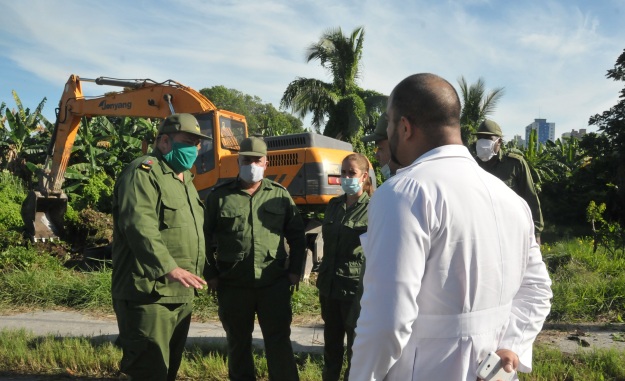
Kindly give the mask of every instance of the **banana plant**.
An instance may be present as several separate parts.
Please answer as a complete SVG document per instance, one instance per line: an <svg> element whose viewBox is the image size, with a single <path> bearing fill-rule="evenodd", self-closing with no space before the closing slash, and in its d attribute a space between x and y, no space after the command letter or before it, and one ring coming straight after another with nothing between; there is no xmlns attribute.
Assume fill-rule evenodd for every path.
<svg viewBox="0 0 625 381"><path fill-rule="evenodd" d="M4 112L2 119L2 133L0 143L0 147L2 167L9 170L15 175L28 182L31 180L32 173L28 170L27 159L27 154L32 153L30 144L33 139L33 135L40 132L44 129L43 123L49 123L42 113L46 98L41 101L34 111L23 107L21 100L16 92L12 90L12 94L17 108L11 111L4 103L0 108L0 112Z"/></svg>
<svg viewBox="0 0 625 381"><path fill-rule="evenodd" d="M66 193L77 192L94 175L103 171L103 165L110 156L105 148L100 143L102 139L101 133L97 128L93 128L88 118L83 117L77 133L75 142L72 148L69 164L66 170L65 177L67 181L64 185L64 189Z"/></svg>
<svg viewBox="0 0 625 381"><path fill-rule="evenodd" d="M135 158L142 154L143 142L147 142L153 140L157 130L157 123L149 119L124 117L122 118L112 118L98 117L96 123L102 134L102 139L101 144L106 145L111 156L105 169L110 176L115 177L123 168L127 164Z"/></svg>
<svg viewBox="0 0 625 381"><path fill-rule="evenodd" d="M538 141L538 135L536 130L532 130L530 133L528 144L523 153L533 178L536 187L539 191L545 182L555 182L566 176L571 170L571 168L558 153L562 148L552 141L548 141L543 144Z"/></svg>

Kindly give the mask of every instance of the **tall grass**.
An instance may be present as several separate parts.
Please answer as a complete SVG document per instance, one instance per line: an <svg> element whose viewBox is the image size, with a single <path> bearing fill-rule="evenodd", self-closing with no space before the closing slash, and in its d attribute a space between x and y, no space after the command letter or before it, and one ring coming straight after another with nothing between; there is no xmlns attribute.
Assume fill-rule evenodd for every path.
<svg viewBox="0 0 625 381"><path fill-rule="evenodd" d="M553 321L622 321L622 314L625 309L625 254L620 251L612 252L601 249L594 253L591 239L575 239L551 245L543 245L543 255L550 268L553 283L552 287L554 295L551 313L549 319Z"/></svg>
<svg viewBox="0 0 625 381"><path fill-rule="evenodd" d="M613 253L601 249L593 254L592 241L588 239L576 239L542 246L544 259L548 264L553 282L552 288L554 293L552 311L548 319L555 322L564 321L604 321L621 322L625 308L625 255L618 251ZM80 272L65 268L54 258L23 247L15 247L0 251L0 304L7 306L67 307L100 312L112 312L110 289L111 276L109 268L90 272ZM292 298L294 317L295 322L317 321L320 315L317 288L304 282ZM194 316L201 321L218 319L216 301L202 290L195 300Z"/></svg>
<svg viewBox="0 0 625 381"><path fill-rule="evenodd" d="M83 272L65 268L53 257L22 247L14 247L0 252L0 306L7 308L13 306L46 308L63 307L95 312L112 313L111 280L111 269L103 268L97 271ZM303 283L293 297L293 312L296 317L304 316L308 320L319 315L318 293L316 287ZM194 316L198 321L218 320L217 303L204 289L194 301Z"/></svg>
<svg viewBox="0 0 625 381"><path fill-rule="evenodd" d="M111 277L110 270L106 270L83 273L66 269L59 265L52 265L46 266L28 266L24 268L0 273L0 304L18 306L37 306L38 308L67 307L83 310L104 311L111 311Z"/></svg>
<svg viewBox="0 0 625 381"><path fill-rule="evenodd" d="M38 337L23 330L13 331L2 330L0 334L0 371L33 374L60 374L79 377L119 377L118 365L121 358L121 350L109 342L86 338L61 338L52 336ZM222 345L209 345L201 346L195 345L185 350L184 357L178 375L179 380L209 380L220 381L228 379L227 359ZM296 357L301 381L321 381L322 360L320 355L297 354ZM258 380L268 380L268 373L265 355L262 351L254 352L254 360Z"/></svg>

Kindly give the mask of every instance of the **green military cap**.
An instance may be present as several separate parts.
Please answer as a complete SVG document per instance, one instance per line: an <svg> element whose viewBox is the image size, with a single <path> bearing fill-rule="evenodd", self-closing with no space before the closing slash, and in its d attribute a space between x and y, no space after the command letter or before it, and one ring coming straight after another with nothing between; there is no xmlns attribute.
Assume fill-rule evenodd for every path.
<svg viewBox="0 0 625 381"><path fill-rule="evenodd" d="M179 114L173 114L166 117L162 122L158 129L159 134L164 134L182 132L188 133L203 139L213 139L206 135L202 134L198 121L193 115L186 113L181 113Z"/></svg>
<svg viewBox="0 0 625 381"><path fill-rule="evenodd" d="M362 138L362 142L369 142L373 141L376 142L388 139L387 132L388 118L386 112L383 112L380 116L376 125L376 127L373 133Z"/></svg>
<svg viewBox="0 0 625 381"><path fill-rule="evenodd" d="M503 137L502 131L499 125L495 122L491 120L484 120L480 125L477 131L478 132L473 133L473 135L494 135L499 137Z"/></svg>
<svg viewBox="0 0 625 381"><path fill-rule="evenodd" d="M267 155L267 146L263 139L256 137L249 137L241 141L239 155L261 157Z"/></svg>

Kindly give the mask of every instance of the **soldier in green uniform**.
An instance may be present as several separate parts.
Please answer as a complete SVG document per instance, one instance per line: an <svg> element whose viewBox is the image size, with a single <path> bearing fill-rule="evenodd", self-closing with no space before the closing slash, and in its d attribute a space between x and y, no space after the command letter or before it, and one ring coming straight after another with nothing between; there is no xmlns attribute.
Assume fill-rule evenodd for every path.
<svg viewBox="0 0 625 381"><path fill-rule="evenodd" d="M303 220L288 191L278 183L263 177L267 164L267 146L261 138L252 137L243 140L240 144L238 178L213 188L206 199L205 231L209 253L204 274L210 291L217 294L219 316L227 336L229 377L232 381L256 380L252 351L252 334L256 314L263 336L270 380L278 381L295 381L299 379L290 339L292 315L290 287L294 287L299 283L305 251L305 236ZM284 245L285 237L290 250L288 255ZM216 249L212 249L211 241L216 244Z"/></svg>
<svg viewBox="0 0 625 381"><path fill-rule="evenodd" d="M205 246L203 230L204 210L198 194L192 182L193 176L189 170L194 163L200 139L211 139L201 133L196 118L189 114L173 114L161 123L155 147L151 154L136 159L126 167L117 180L114 189L113 212L114 231L113 246L112 296L119 329L118 343L124 352L119 369L135 380L175 380L180 363L191 320L192 304L196 289L202 289L206 283L201 277L205 261Z"/></svg>
<svg viewBox="0 0 625 381"><path fill-rule="evenodd" d="M343 160L341 170L341 185L345 194L331 199L325 212L322 228L324 244L324 255L320 266L317 281L322 317L324 321L324 364L322 376L324 381L339 381L345 351L348 365L343 380L348 380L351 349L354 339L355 321L359 312L357 295L361 270L364 266L363 250L359 238L367 229L367 209L372 189L371 180L368 175L369 163L364 155L356 153L349 155ZM345 336L347 340L347 345L344 349Z"/></svg>
<svg viewBox="0 0 625 381"><path fill-rule="evenodd" d="M501 149L502 143L502 131L500 127L496 122L489 120L485 120L480 125L475 135L477 136L476 149L477 155L479 159L478 163L482 168L500 179L526 201L531 210L535 226L535 233L538 244L540 242L540 235L544 226L540 203L528 165L523 157L520 153L510 152L505 152Z"/></svg>

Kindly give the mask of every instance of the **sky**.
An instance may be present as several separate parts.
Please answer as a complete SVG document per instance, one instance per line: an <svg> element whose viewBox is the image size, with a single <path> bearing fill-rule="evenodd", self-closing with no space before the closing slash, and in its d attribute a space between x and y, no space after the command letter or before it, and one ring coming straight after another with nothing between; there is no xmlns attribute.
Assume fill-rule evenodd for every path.
<svg viewBox="0 0 625 381"><path fill-rule="evenodd" d="M357 27L364 27L364 46L359 86L388 95L397 83L411 74L429 72L443 77L458 89L458 80L462 75L470 85L483 77L488 90L503 87L505 94L490 118L498 122L508 140L517 135L525 136L525 127L539 117L556 124L556 138L573 129L597 130L587 125L589 117L615 106L622 84L604 77L625 48L625 0L520 0L516 1L476 0L457 1L399 0L256 0L131 0L20 0L3 2L0 14L0 101L15 109L12 91L17 93L25 107L33 109L46 97L44 114L51 122L65 83L72 73L84 78L108 77L130 79L174 80L197 90L219 85L256 96L278 108L284 90L296 77L315 78L328 82L332 79L317 61L306 63L306 48L317 41L325 31L340 27L347 36ZM94 96L119 89L87 83L82 85L85 95ZM310 118L305 118L304 127L310 126Z"/></svg>

